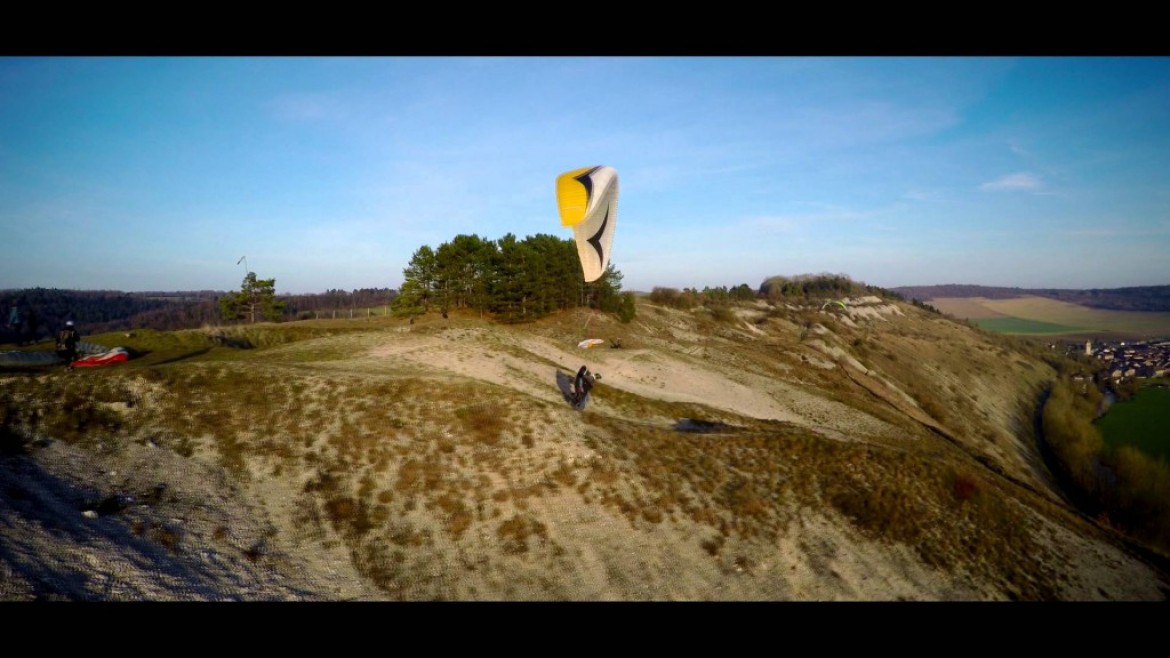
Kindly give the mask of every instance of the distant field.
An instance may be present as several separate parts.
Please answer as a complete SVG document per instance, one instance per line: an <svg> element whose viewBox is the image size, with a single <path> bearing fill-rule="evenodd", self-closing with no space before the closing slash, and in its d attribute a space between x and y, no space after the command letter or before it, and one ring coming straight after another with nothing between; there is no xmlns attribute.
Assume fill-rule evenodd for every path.
<svg viewBox="0 0 1170 658"><path fill-rule="evenodd" d="M1160 387L1148 387L1140 390L1133 400L1113 405L1109 410L1097 423L1109 445L1133 445L1154 458L1170 461L1170 435L1166 432L1170 424L1170 388Z"/></svg>
<svg viewBox="0 0 1170 658"><path fill-rule="evenodd" d="M971 318L972 322L985 329L999 333L1012 334L1050 334L1054 335L1079 334L1086 330L1082 327L1076 327L1014 317L1006 317L980 318Z"/></svg>
<svg viewBox="0 0 1170 658"><path fill-rule="evenodd" d="M1170 313L1101 310L1041 297L1032 296L1009 299L965 298L941 298L928 301L930 305L953 316L969 320L988 330L1012 334L1048 334L1053 335L1107 333L1126 337L1153 336L1170 336Z"/></svg>
<svg viewBox="0 0 1170 658"><path fill-rule="evenodd" d="M1010 317L1003 313L993 310L985 304L988 300L984 298L941 298L930 300L929 304L948 314L964 319L977 320Z"/></svg>

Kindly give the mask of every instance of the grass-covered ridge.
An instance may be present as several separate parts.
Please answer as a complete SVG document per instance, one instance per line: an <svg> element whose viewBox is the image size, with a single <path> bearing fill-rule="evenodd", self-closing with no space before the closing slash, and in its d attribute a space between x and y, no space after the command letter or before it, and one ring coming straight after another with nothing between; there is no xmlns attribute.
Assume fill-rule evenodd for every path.
<svg viewBox="0 0 1170 658"><path fill-rule="evenodd" d="M838 519L857 540L911 553L917 561L993 598L1045 600L1062 598L1064 547L1049 536L1054 524L1091 537L1102 532L1064 506L1047 482L1035 449L1035 405L1045 383L1060 375L1052 366L1015 341L980 332L907 304L886 300L842 312L821 311L820 304L731 303L718 317L705 308L680 309L643 302L631 324L569 311L529 325L497 325L474 316L304 322L123 336L139 356L127 364L86 371L16 372L0 377L0 435L11 453L31 449L39 437L107 447L135 441L218 466L246 487L283 488L289 524L298 540L343 546L355 566L390 599L425 600L635 598L648 581L659 584L652 598L719 598L698 584L663 585L653 564L693 561L697 580L759 573L751 598L783 598L783 580L774 575L778 546L810 542L810 517ZM606 373L585 412L574 412L563 402L554 372L571 373L584 360ZM588 321L589 333L621 337L622 348L584 354L575 347ZM635 567L620 556L640 551L649 557ZM725 401L726 389L754 397Z"/></svg>

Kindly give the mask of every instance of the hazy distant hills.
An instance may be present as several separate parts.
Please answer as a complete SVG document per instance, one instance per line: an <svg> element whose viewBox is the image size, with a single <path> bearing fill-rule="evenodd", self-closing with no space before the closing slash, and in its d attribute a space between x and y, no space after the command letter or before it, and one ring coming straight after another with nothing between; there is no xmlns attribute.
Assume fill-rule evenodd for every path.
<svg viewBox="0 0 1170 658"><path fill-rule="evenodd" d="M169 331L222 323L218 300L225 292L212 290L127 292L107 290L76 290L49 288L0 289L0 312L6 322L12 305L17 305L36 314L39 328L33 332L43 336L55 331L67 320L74 320L86 334L137 329ZM277 295L277 299L285 304L283 312L283 320L303 319L314 312L359 309L388 306L397 295L397 291L389 288L368 288L349 291L334 289L315 294ZM8 337L0 334L0 342Z"/></svg>
<svg viewBox="0 0 1170 658"><path fill-rule="evenodd" d="M1030 296L1038 296L1099 309L1129 311L1148 311L1165 312L1170 311L1170 285L1131 287L1107 289L1031 289L1012 287L1001 287L960 284L897 287L890 289L909 300L929 301L933 299L977 297L992 299L1007 299Z"/></svg>
<svg viewBox="0 0 1170 658"><path fill-rule="evenodd" d="M68 319L75 320L87 334L148 328L166 332L222 322L217 300L223 291L149 292L87 291L35 288L31 289L0 289L0 310L5 321L11 305L19 303L37 313L40 328L38 334L47 335ZM1038 296L1103 310L1170 312L1170 285L1087 290L1065 289L1033 289L956 284L926 286L907 286L889 289L907 299L928 302L935 299L979 297L989 299L1005 299ZM397 290L383 288L347 291L331 290L319 294L277 295L285 303L284 320L304 319L317 311L346 310L388 306L397 294Z"/></svg>

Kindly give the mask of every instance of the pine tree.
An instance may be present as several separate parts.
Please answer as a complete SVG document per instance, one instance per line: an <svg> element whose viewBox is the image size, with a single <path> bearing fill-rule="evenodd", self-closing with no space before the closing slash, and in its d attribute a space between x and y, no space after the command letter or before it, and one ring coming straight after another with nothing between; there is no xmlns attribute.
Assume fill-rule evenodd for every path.
<svg viewBox="0 0 1170 658"><path fill-rule="evenodd" d="M258 318L274 322L280 320L286 302L277 300L275 293L275 279L258 280L254 272L248 272L242 283L241 290L228 293L219 299L219 305L222 317L227 321L244 320L255 323Z"/></svg>

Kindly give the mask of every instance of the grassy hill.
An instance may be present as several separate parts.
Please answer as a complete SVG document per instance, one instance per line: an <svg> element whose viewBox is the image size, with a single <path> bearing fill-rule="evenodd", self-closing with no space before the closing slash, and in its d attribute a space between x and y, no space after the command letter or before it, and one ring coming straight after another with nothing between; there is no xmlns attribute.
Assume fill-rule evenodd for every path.
<svg viewBox="0 0 1170 658"><path fill-rule="evenodd" d="M93 343L125 346L137 356L131 362L94 370L18 369L0 375L0 523L1 599L301 600L1165 600L1170 590L1163 552L1077 510L1053 479L1037 435L1037 410L1049 386L1063 376L1040 347L976 329L912 304L870 297L850 300L846 310L791 304L745 303L715 310L667 308L640 298L633 322L577 311L522 325L499 325L475 316L315 320L215 329L86 336ZM582 362L603 375L585 411L577 412L565 402L570 379ZM620 342L622 347L577 348L587 336Z"/></svg>

